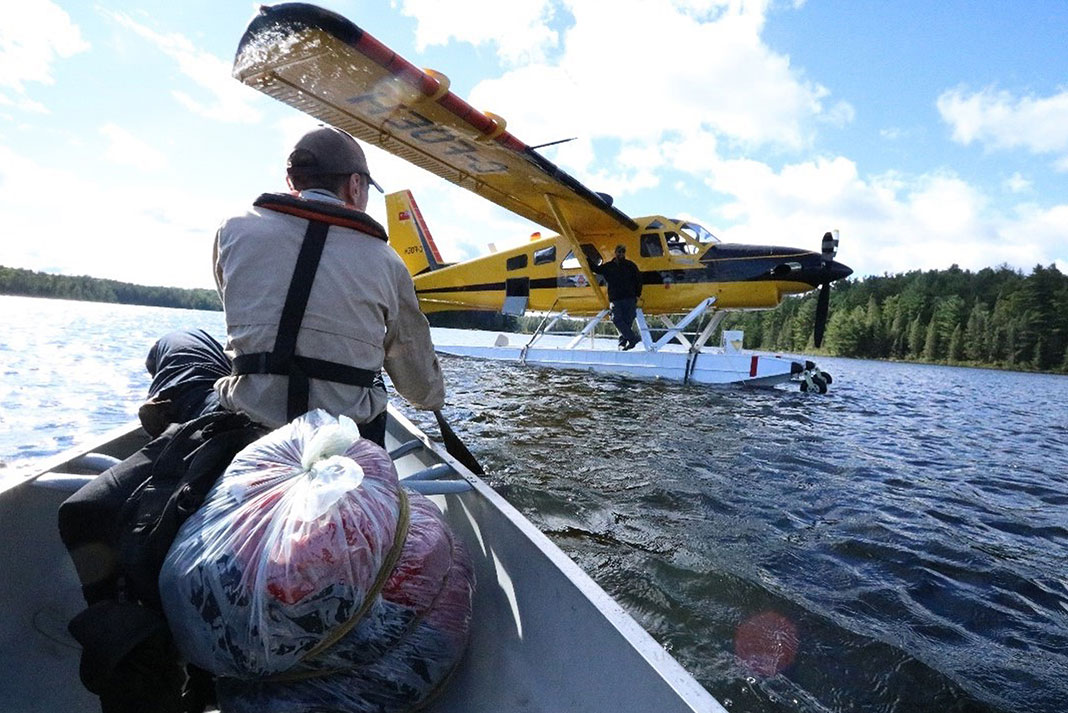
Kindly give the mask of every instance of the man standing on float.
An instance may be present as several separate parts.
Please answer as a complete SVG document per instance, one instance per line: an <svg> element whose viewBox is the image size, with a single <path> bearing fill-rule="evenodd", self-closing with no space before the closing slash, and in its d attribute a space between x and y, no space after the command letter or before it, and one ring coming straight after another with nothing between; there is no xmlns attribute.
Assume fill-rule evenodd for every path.
<svg viewBox="0 0 1068 713"><path fill-rule="evenodd" d="M590 266L593 272L604 277L607 284L608 297L612 308L612 322L620 332L619 347L623 350L630 350L640 341L633 329L632 325L636 315L637 301L641 297L642 287L641 274L635 263L625 257L625 246L617 245L614 252L614 258L610 261Z"/></svg>

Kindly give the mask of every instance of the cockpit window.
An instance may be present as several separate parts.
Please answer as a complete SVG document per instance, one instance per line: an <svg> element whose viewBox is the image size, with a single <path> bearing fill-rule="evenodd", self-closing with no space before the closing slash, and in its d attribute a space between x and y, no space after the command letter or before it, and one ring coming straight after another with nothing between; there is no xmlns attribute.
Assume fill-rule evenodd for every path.
<svg viewBox="0 0 1068 713"><path fill-rule="evenodd" d="M658 257L663 255L663 247L658 233L648 233L642 235L640 241L640 255L643 257Z"/></svg>
<svg viewBox="0 0 1068 713"><path fill-rule="evenodd" d="M680 230L688 236L700 243L720 243L719 239L715 237L712 233L700 225L692 222L685 222L680 225Z"/></svg>
<svg viewBox="0 0 1068 713"><path fill-rule="evenodd" d="M696 254L698 251L698 247L688 242L673 231L667 231L665 234L666 243L669 254L685 255L686 254Z"/></svg>

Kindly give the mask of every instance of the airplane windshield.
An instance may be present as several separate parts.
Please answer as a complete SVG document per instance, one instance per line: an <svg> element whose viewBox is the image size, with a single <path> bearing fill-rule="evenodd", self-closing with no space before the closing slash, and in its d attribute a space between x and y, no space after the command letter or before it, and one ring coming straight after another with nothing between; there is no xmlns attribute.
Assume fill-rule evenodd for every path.
<svg viewBox="0 0 1068 713"><path fill-rule="evenodd" d="M679 229L689 237L700 243L720 243L719 239L701 225L691 222L685 222L680 225Z"/></svg>

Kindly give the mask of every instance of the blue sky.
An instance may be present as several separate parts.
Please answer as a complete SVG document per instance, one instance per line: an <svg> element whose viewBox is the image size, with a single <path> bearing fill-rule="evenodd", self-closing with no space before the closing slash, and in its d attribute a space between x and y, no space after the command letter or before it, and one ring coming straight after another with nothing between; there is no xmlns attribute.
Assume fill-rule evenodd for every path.
<svg viewBox="0 0 1068 713"><path fill-rule="evenodd" d="M412 62L447 74L457 95L508 120L509 131L528 144L578 137L543 153L592 189L614 194L617 206L632 216L659 214L696 219L727 241L817 247L825 229L841 229L840 259L862 275L959 266L974 269L1006 263L1027 271L1036 263L1068 265L1068 2L1054 1L749 2L702 0L513 0L490 13L481 0L364 2L336 0L321 4L346 16ZM234 49L255 8L253 3L32 0L6 7L0 42L0 265L161 285L212 287L210 260L213 233L223 217L242 211L261 191L284 190L284 159L297 136L315 121L241 85L229 76ZM539 228L378 150L370 149L371 170L387 191L411 188L446 259L459 260L522 240ZM384 222L383 200L376 197L368 212Z"/></svg>

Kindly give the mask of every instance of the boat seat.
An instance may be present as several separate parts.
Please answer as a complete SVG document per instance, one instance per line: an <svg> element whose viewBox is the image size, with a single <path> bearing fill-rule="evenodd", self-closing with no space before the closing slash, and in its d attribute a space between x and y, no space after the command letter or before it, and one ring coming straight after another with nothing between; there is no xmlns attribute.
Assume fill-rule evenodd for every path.
<svg viewBox="0 0 1068 713"><path fill-rule="evenodd" d="M465 492L473 488L465 479L446 479L447 476L456 474L455 470L447 463L437 463L414 473L400 481L407 489L426 495L441 495ZM88 454L71 463L72 468L77 464L77 470L89 470L85 463L91 463L102 467L94 473L46 472L33 480L33 484L37 487L73 493L95 478L98 474L120 460L101 454ZM391 457L397 459L396 452L406 448L401 455L408 453L423 445L420 441L413 439L390 452Z"/></svg>
<svg viewBox="0 0 1068 713"><path fill-rule="evenodd" d="M67 473L51 471L38 476L31 483L36 487L73 493L92 480L96 477L96 475Z"/></svg>

